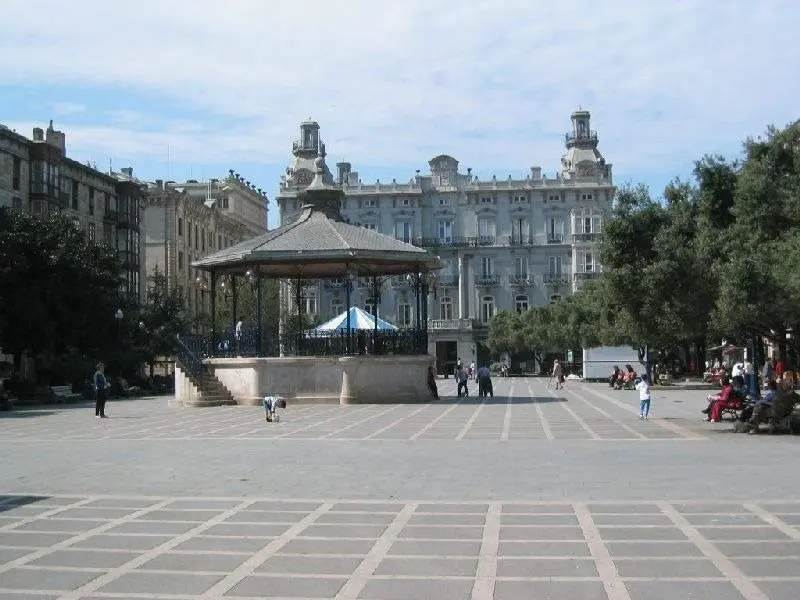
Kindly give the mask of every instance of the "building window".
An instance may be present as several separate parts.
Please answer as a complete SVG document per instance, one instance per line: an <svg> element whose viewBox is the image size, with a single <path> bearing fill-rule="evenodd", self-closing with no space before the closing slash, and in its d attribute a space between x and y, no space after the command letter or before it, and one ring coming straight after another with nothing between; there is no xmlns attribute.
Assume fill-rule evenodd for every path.
<svg viewBox="0 0 800 600"><path fill-rule="evenodd" d="M488 278L493 276L493 258L485 256L481 258L481 274L483 278Z"/></svg>
<svg viewBox="0 0 800 600"><path fill-rule="evenodd" d="M88 209L89 215L95 215L95 190L91 187L89 188Z"/></svg>
<svg viewBox="0 0 800 600"><path fill-rule="evenodd" d="M529 305L528 296L524 295L517 295L515 298L515 308L516 312L521 312L529 310Z"/></svg>
<svg viewBox="0 0 800 600"><path fill-rule="evenodd" d="M179 251L178 254L178 268L179 270L183 270L184 266L184 255L183 251Z"/></svg>
<svg viewBox="0 0 800 600"><path fill-rule="evenodd" d="M400 206L408 207L412 205L412 200L409 198L403 198L399 199L398 204Z"/></svg>
<svg viewBox="0 0 800 600"><path fill-rule="evenodd" d="M209 248L213 249L214 245L214 237L213 232L209 232L208 237L208 242Z"/></svg>
<svg viewBox="0 0 800 600"><path fill-rule="evenodd" d="M411 305L406 301L401 301L398 306L398 312L397 317L398 325L402 327L410 327L412 322Z"/></svg>
<svg viewBox="0 0 800 600"><path fill-rule="evenodd" d="M590 273L596 271L596 266L593 253L591 252L587 252L579 254L579 259L577 267L578 272Z"/></svg>
<svg viewBox="0 0 800 600"><path fill-rule="evenodd" d="M518 277L527 277L528 273L528 257L524 256L518 256L514 258L514 263L515 275Z"/></svg>
<svg viewBox="0 0 800 600"><path fill-rule="evenodd" d="M451 297L445 296L440 299L439 308L440 306L440 319L447 320L453 320L453 301Z"/></svg>
<svg viewBox="0 0 800 600"><path fill-rule="evenodd" d="M21 159L15 156L13 159L12 182L12 189L16 191L20 190L21 186Z"/></svg>
<svg viewBox="0 0 800 600"><path fill-rule="evenodd" d="M345 309L344 308L344 301L340 298L333 298L330 302L330 316L333 317L337 316L343 313Z"/></svg>
<svg viewBox="0 0 800 600"><path fill-rule="evenodd" d="M71 208L74 210L79 210L79 182L76 180L72 180L71 185Z"/></svg>
<svg viewBox="0 0 800 600"><path fill-rule="evenodd" d="M305 314L316 315L317 313L317 300L315 292L307 292L303 299L304 301L304 310Z"/></svg>
<svg viewBox="0 0 800 600"><path fill-rule="evenodd" d="M222 236L220 235L218 235L217 244L217 249L222 249Z"/></svg>
<svg viewBox="0 0 800 600"><path fill-rule="evenodd" d="M363 223L362 226L366 229L377 231L377 223L375 222L366 222L368 223Z"/></svg>
<svg viewBox="0 0 800 600"><path fill-rule="evenodd" d="M411 243L413 236L413 232L412 223L409 221L399 221L395 223L395 238L402 241L406 243Z"/></svg>
<svg viewBox="0 0 800 600"><path fill-rule="evenodd" d="M194 246L195 248L199 248L200 244L199 243L199 229L197 224L195 224L194 227Z"/></svg>
<svg viewBox="0 0 800 600"><path fill-rule="evenodd" d="M103 235L105 243L112 246L115 246L115 239L114 232L115 230L113 224L106 222L103 227L104 227Z"/></svg>
<svg viewBox="0 0 800 600"><path fill-rule="evenodd" d="M439 206L448 206L450 205L450 201L448 197L442 196L443 197L439 197Z"/></svg>
<svg viewBox="0 0 800 600"><path fill-rule="evenodd" d="M81 230L81 222L79 218L76 217L72 219L72 223L73 225L76 229Z"/></svg>
<svg viewBox="0 0 800 600"><path fill-rule="evenodd" d="M512 240L514 243L523 244L527 243L529 239L529 224L527 218L512 218Z"/></svg>
<svg viewBox="0 0 800 600"><path fill-rule="evenodd" d="M552 277L560 277L563 272L563 261L561 256L549 256L548 259L548 274Z"/></svg>
<svg viewBox="0 0 800 600"><path fill-rule="evenodd" d="M12 200L12 206L14 209L21 210L22 208L22 199L18 197L14 197Z"/></svg>
<svg viewBox="0 0 800 600"><path fill-rule="evenodd" d="M443 244L451 244L453 240L453 221L438 221L438 234L439 242Z"/></svg>
<svg viewBox="0 0 800 600"><path fill-rule="evenodd" d="M96 227L95 223L91 222L88 225L88 238L90 242L94 243L96 240Z"/></svg>
<svg viewBox="0 0 800 600"><path fill-rule="evenodd" d="M183 236L183 235L184 226L183 219L179 217L178 220L177 224L178 234L179 236Z"/></svg>
<svg viewBox="0 0 800 600"><path fill-rule="evenodd" d="M494 220L484 218L478 220L478 239L485 242L494 242L496 231L496 225Z"/></svg>
<svg viewBox="0 0 800 600"><path fill-rule="evenodd" d="M206 246L206 240L205 229L201 227L201 250L205 252Z"/></svg>
<svg viewBox="0 0 800 600"><path fill-rule="evenodd" d="M550 217L547 222L547 238L549 243L559 243L563 241L564 220L560 217Z"/></svg>
<svg viewBox="0 0 800 600"><path fill-rule="evenodd" d="M365 208L375 208L377 205L377 200L374 198L367 198L363 200L362 206Z"/></svg>
<svg viewBox="0 0 800 600"><path fill-rule="evenodd" d="M489 196L485 196L480 198L480 203L483 204L493 204L494 202L493 198Z"/></svg>
<svg viewBox="0 0 800 600"><path fill-rule="evenodd" d="M494 316L495 312L495 304L493 296L484 296L481 301L481 321L484 323L488 323L490 319Z"/></svg>
<svg viewBox="0 0 800 600"><path fill-rule="evenodd" d="M593 194L591 193L586 193L582 195L582 200L592 200L593 198Z"/></svg>
<svg viewBox="0 0 800 600"><path fill-rule="evenodd" d="M523 195L515 195L511 201L515 204L527 204L528 200L527 196Z"/></svg>

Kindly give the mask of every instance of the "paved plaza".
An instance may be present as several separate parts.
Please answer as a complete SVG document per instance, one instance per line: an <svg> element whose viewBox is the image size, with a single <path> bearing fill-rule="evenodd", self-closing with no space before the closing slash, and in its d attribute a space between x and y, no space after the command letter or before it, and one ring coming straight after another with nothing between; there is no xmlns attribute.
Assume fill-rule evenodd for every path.
<svg viewBox="0 0 800 600"><path fill-rule="evenodd" d="M703 424L699 413L706 391L655 391L651 420L639 421L636 393L612 391L605 385L575 383L555 392L538 379L495 380L495 399L448 398L431 405L340 406L288 406L280 423L268 423L256 407L177 408L164 397L111 402L108 420L96 420L86 404L0 412L0 600L46 598L128 598L173 600L216 598L423 600L620 599L796 600L800 586L800 484L795 467L800 436L749 436L732 433L730 424ZM454 392L453 380L438 381L444 396Z"/></svg>

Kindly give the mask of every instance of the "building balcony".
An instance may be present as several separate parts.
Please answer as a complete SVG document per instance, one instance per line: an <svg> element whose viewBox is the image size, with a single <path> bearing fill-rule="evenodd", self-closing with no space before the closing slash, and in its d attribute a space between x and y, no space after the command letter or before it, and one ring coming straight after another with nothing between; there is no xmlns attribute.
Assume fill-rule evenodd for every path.
<svg viewBox="0 0 800 600"><path fill-rule="evenodd" d="M498 275L484 275L480 276L475 276L475 287L495 287L499 285L500 279Z"/></svg>
<svg viewBox="0 0 800 600"><path fill-rule="evenodd" d="M419 237L412 240L413 245L425 248L463 248L468 247L491 246L495 245L496 241L496 236L475 236L469 237L459 236L457 237L442 238L436 237Z"/></svg>
<svg viewBox="0 0 800 600"><path fill-rule="evenodd" d="M582 281L593 280L599 278L601 274L599 271L586 271L582 272L577 272L573 274L573 281Z"/></svg>
<svg viewBox="0 0 800 600"><path fill-rule="evenodd" d="M561 273L547 273L542 276L543 282L545 285L554 286L562 286L568 284L568 275Z"/></svg>
<svg viewBox="0 0 800 600"><path fill-rule="evenodd" d="M522 287L526 287L535 285L535 281L533 275L523 274L514 274L509 276L509 284L513 286Z"/></svg>
<svg viewBox="0 0 800 600"><path fill-rule="evenodd" d="M324 280L324 287L327 289L343 289L345 286L345 279L332 279L330 280Z"/></svg>
<svg viewBox="0 0 800 600"><path fill-rule="evenodd" d="M428 330L441 331L441 330L454 331L469 331L473 329L473 319L465 318L460 319L428 319Z"/></svg>
<svg viewBox="0 0 800 600"><path fill-rule="evenodd" d="M533 239L529 236L509 236L509 246L527 246L533 244Z"/></svg>
<svg viewBox="0 0 800 600"><path fill-rule="evenodd" d="M599 241L599 233L576 233L572 235L572 239L573 243L590 242L594 242Z"/></svg>
<svg viewBox="0 0 800 600"><path fill-rule="evenodd" d="M564 244L564 236L561 234L547 234L547 244Z"/></svg>
<svg viewBox="0 0 800 600"><path fill-rule="evenodd" d="M459 281L458 275L439 275L438 286L442 288L453 288L458 287Z"/></svg>
<svg viewBox="0 0 800 600"><path fill-rule="evenodd" d="M580 136L577 136L573 133L565 133L565 142L568 144L574 143L577 140L584 140L594 142L598 142L598 136L597 131L591 130L588 134L584 134Z"/></svg>

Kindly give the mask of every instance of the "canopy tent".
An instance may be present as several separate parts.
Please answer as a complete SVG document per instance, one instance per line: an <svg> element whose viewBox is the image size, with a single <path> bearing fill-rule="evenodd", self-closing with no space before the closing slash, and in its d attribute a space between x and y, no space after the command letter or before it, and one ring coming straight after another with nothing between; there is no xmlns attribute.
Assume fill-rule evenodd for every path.
<svg viewBox="0 0 800 600"><path fill-rule="evenodd" d="M358 307L352 307L348 310L324 323L316 327L312 332L318 334L346 332L348 328L348 312L350 316L350 329L354 331L361 330L372 330L376 329L375 317L362 309ZM396 326L380 318L377 318L377 330L384 331L397 330Z"/></svg>

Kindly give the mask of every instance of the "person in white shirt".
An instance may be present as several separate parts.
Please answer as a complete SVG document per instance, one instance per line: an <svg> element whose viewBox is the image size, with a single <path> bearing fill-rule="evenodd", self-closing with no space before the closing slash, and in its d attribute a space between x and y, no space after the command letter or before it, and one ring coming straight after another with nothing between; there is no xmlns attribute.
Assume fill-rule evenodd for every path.
<svg viewBox="0 0 800 600"><path fill-rule="evenodd" d="M640 403L640 419L647 420L649 413L651 400L650 387L647 375L643 374L639 382L635 385L639 393Z"/></svg>
<svg viewBox="0 0 800 600"><path fill-rule="evenodd" d="M732 366L731 376L732 378L739 377L743 377L744 373L744 366L741 362L737 362Z"/></svg>

